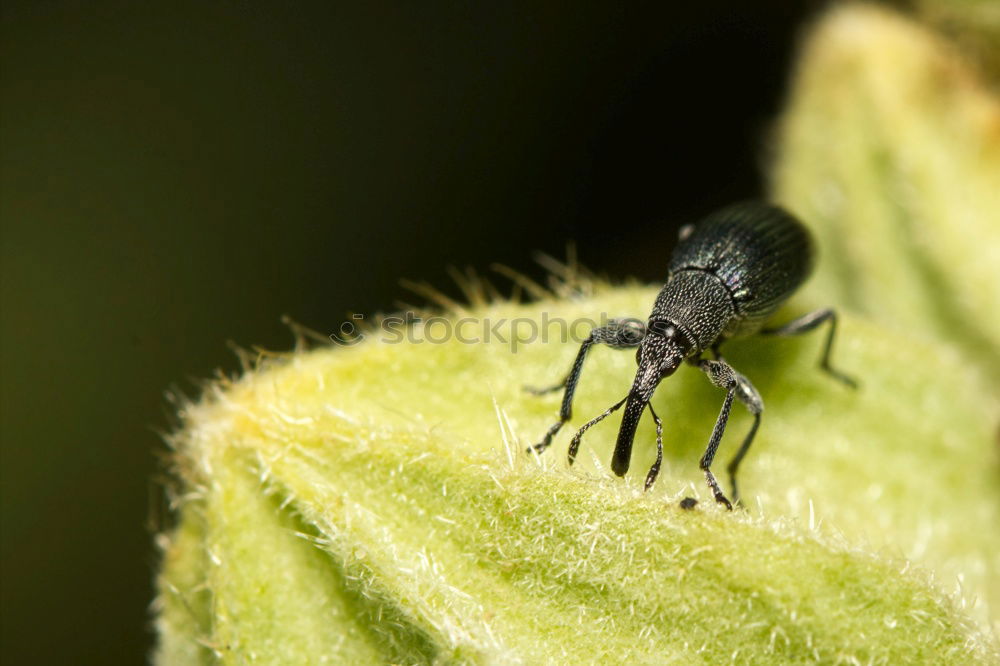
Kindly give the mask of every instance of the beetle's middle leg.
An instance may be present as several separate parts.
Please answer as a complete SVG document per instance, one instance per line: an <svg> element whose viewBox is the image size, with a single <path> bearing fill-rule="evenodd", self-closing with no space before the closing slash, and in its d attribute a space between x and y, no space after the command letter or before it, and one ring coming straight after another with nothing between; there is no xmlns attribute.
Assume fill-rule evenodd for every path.
<svg viewBox="0 0 1000 666"><path fill-rule="evenodd" d="M541 441L527 450L541 453L551 445L553 438L572 415L572 401L588 351L595 344L602 344L617 349L632 349L639 346L646 333L645 325L640 321L632 319L614 319L606 326L593 329L590 334L583 342L572 367L565 379L557 385L542 389L526 389L536 394L542 394L565 388L559 415L559 420L550 427Z"/></svg>
<svg viewBox="0 0 1000 666"><path fill-rule="evenodd" d="M710 469L730 415L733 398L737 399L745 405L754 417L754 422L737 453L727 467L733 489L733 501L739 501L738 488L736 482L736 473L739 465L749 449L759 426L763 405L762 398L747 378L733 369L729 364L721 360L699 360L696 365L704 371L712 383L727 390L727 394L713 430L708 446L700 462L700 468L705 472L707 481L717 502L725 505L730 510L733 505L724 494Z"/></svg>
<svg viewBox="0 0 1000 666"><path fill-rule="evenodd" d="M801 316L779 327L763 329L760 334L785 337L802 334L813 330L825 322L829 322L829 328L820 364L821 368L833 377L853 388L858 388L857 380L831 367L830 358L837 327L837 314L832 308L825 308Z"/></svg>

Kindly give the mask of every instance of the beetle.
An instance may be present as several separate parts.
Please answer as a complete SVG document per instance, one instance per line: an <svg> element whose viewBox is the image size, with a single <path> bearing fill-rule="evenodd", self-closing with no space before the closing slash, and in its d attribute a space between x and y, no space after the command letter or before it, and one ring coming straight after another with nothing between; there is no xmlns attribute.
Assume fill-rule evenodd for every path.
<svg viewBox="0 0 1000 666"><path fill-rule="evenodd" d="M574 463L583 433L625 405L611 464L612 469L619 477L628 472L637 425L644 411L648 409L656 425L656 459L646 475L645 490L653 485L662 464L662 422L649 403L657 386L684 362L703 370L713 384L727 391L700 465L716 501L731 510L734 503L723 493L711 469L735 399L745 405L755 420L728 468L734 502L740 501L736 474L757 433L765 404L752 383L724 360L719 348L726 341L755 335L790 336L811 331L826 323L829 328L819 364L823 371L854 389L858 386L855 380L831 367L830 358L838 321L835 311L829 307L803 315L782 326L765 328L766 322L809 276L815 261L814 241L802 223L782 208L762 202L743 202L721 209L696 224L682 227L678 244L670 258L667 281L659 293L646 323L633 319L613 319L608 325L593 329L582 344L567 377L557 385L532 392L542 394L564 389L558 421L549 428L541 441L527 450L541 453L551 445L554 436L571 417L573 399L588 351L597 344L619 349L636 349L637 372L627 396L581 427L570 441L568 463ZM711 352L712 359L702 358L705 352Z"/></svg>

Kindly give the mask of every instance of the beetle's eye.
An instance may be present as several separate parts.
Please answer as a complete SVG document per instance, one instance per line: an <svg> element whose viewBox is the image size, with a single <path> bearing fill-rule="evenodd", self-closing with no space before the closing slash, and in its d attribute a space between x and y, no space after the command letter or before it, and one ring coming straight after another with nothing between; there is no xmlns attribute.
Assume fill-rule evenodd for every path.
<svg viewBox="0 0 1000 666"><path fill-rule="evenodd" d="M666 338L672 338L676 333L676 329L670 322L663 320L649 320L648 329Z"/></svg>

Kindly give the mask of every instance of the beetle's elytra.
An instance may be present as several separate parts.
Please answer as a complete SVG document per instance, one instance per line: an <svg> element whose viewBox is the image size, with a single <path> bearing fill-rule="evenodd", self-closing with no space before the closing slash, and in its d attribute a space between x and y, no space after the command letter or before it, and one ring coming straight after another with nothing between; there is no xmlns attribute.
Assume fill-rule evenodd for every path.
<svg viewBox="0 0 1000 666"><path fill-rule="evenodd" d="M558 385L535 393L565 389L559 419L531 450L544 451L571 414L572 400L587 352L596 343L619 349L637 349L637 372L627 396L581 427L572 439L567 457L572 465L585 431L625 405L611 466L616 475L623 476L629 468L635 432L643 410L649 410L657 429L657 456L645 479L647 489L654 483L662 462L662 424L649 402L660 381L674 372L683 360L705 372L711 381L728 392L700 463L716 501L732 508L710 469L724 431L734 398L744 404L754 417L753 425L727 468L731 480L733 501L740 499L735 475L757 432L763 407L762 398L747 378L732 368L720 355L719 348L725 341L757 334L787 336L808 332L829 321L829 328L820 364L823 370L853 388L855 381L830 367L830 356L836 329L836 313L831 309L816 310L777 328L764 328L766 321L809 275L814 261L813 242L807 229L793 216L776 206L753 201L729 206L680 231L680 242L670 258L667 282L658 295L646 324L633 319L614 320L607 326L594 329L583 343L567 377ZM706 350L712 353L712 359L701 358Z"/></svg>

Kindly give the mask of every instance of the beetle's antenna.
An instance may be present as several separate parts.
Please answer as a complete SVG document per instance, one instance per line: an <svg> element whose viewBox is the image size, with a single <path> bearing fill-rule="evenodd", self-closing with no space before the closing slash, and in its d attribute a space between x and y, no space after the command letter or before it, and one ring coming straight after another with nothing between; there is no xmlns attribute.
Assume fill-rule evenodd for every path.
<svg viewBox="0 0 1000 666"><path fill-rule="evenodd" d="M644 486L644 490L648 491L655 481L659 473L662 462L663 453L662 440L662 422L653 409L651 403L647 403L647 405L656 425L656 434L657 456L647 475Z"/></svg>
<svg viewBox="0 0 1000 666"><path fill-rule="evenodd" d="M568 452L568 461L571 466L574 462L581 442L582 435L590 428L619 409L625 402L628 396L621 400L597 417L583 425L572 439Z"/></svg>

